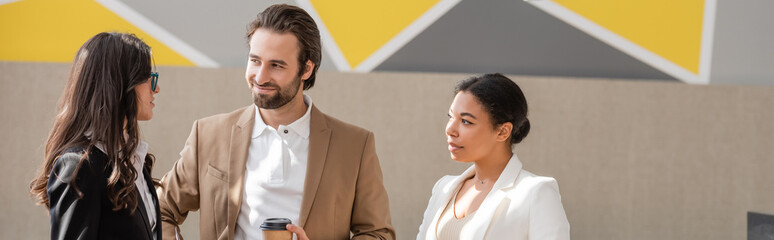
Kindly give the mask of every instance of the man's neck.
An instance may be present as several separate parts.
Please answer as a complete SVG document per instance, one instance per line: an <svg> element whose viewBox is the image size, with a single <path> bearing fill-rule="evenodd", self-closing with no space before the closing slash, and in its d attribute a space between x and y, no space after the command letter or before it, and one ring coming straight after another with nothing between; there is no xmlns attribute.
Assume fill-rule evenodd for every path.
<svg viewBox="0 0 774 240"><path fill-rule="evenodd" d="M261 116L265 124L277 129L279 125L284 125L286 126L294 122L305 114L308 106L305 103L303 99L303 94L299 94L295 97L285 105L275 109L270 109L258 108Z"/></svg>

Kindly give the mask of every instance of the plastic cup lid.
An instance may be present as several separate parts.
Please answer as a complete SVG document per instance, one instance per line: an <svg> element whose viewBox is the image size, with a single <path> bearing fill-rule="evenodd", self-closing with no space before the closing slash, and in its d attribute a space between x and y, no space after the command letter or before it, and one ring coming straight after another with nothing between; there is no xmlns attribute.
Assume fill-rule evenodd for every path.
<svg viewBox="0 0 774 240"><path fill-rule="evenodd" d="M290 219L286 218L269 218L264 221L260 227L260 229L265 230L286 230L286 225L292 223Z"/></svg>

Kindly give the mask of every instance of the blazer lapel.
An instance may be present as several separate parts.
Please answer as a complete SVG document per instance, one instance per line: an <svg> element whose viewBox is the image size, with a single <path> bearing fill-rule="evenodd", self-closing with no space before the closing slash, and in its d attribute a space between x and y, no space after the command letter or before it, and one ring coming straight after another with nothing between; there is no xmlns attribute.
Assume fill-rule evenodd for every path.
<svg viewBox="0 0 774 240"><path fill-rule="evenodd" d="M238 215L242 199L242 193L244 178L245 166L247 159L253 125L255 118L255 106L253 105L246 108L235 125L232 126L229 159L229 171L228 175L229 185L227 209L228 209L228 238L232 240Z"/></svg>
<svg viewBox="0 0 774 240"><path fill-rule="evenodd" d="M514 153L503 171L491 190L482 203L467 226L477 226L474 228L463 228L460 234L460 239L476 239L483 240L494 216L498 208L507 195L505 191L513 187L518 176L521 171L522 165Z"/></svg>
<svg viewBox="0 0 774 240"><path fill-rule="evenodd" d="M144 224L146 229L145 233L147 234L148 239L153 239L153 231L150 225L148 218L148 214L146 210L145 204L140 195L139 191L135 188L135 192L137 192L137 204L136 211L140 213L139 216Z"/></svg>
<svg viewBox="0 0 774 240"><path fill-rule="evenodd" d="M456 191L465 179L470 178L474 173L474 166L471 166L460 175L456 177L450 182L442 186L441 191L437 198L432 204L432 206L435 206L436 211L433 216L432 220L429 224L427 230L426 239L436 239L437 228L437 224L446 206L454 195Z"/></svg>
<svg viewBox="0 0 774 240"><path fill-rule="evenodd" d="M157 239L161 239L161 220L160 207L157 194L155 190L155 185L153 180L150 174L147 170L143 169L145 176L147 186L148 184L148 189L151 189L152 200L154 204L155 218L156 225L155 229L150 229L152 235L155 231L156 236L157 234Z"/></svg>
<svg viewBox="0 0 774 240"><path fill-rule="evenodd" d="M303 194L300 214L298 223L300 227L304 227L306 223L320 183L322 174L327 156L328 147L330 142L331 131L328 127L324 116L313 104L310 114L310 125L309 148L307 167Z"/></svg>

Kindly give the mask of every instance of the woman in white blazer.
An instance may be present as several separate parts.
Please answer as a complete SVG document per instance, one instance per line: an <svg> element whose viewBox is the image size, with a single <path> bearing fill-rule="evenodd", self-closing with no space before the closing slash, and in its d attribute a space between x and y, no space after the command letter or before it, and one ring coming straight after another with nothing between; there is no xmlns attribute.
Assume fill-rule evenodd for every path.
<svg viewBox="0 0 774 240"><path fill-rule="evenodd" d="M435 184L417 236L417 240L476 239L569 239L569 224L563 208L556 180L550 177L541 177L522 169L522 164L513 151L512 145L519 143L529 132L530 124L527 118L527 103L521 89L511 80L500 74L486 74L461 81L455 88L455 98L449 109L449 120L446 127L448 146L452 160L475 163L460 175L443 177Z"/></svg>

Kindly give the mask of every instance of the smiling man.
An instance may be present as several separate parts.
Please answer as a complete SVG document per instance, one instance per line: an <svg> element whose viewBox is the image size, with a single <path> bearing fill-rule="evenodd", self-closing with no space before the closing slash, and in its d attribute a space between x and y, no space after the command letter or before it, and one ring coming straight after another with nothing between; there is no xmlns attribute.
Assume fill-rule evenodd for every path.
<svg viewBox="0 0 774 240"><path fill-rule="evenodd" d="M380 165L375 151L374 136L370 131L343 122L320 112L303 92L314 85L321 58L321 48L319 32L314 20L301 8L281 4L271 6L259 14L249 26L248 35L249 52L245 77L254 99L254 104L238 110L197 120L178 160L171 171L164 176L158 189L164 240L179 237L179 228L190 211L200 210L200 239L262 239L260 226L267 218L289 218L293 224L286 227L300 239L395 239L395 233L391 225L387 194L383 185Z"/></svg>

